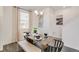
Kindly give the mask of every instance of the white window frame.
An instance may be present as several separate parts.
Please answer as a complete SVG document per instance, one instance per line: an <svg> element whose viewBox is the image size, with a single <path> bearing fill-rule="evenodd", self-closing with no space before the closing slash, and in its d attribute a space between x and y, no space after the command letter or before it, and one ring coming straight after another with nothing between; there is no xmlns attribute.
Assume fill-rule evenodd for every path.
<svg viewBox="0 0 79 59"><path fill-rule="evenodd" d="M29 23L29 19L30 21L29 16L29 12L21 9L19 9L19 24L21 29L29 29L30 24ZM27 19L25 23L24 24L23 22L24 26L23 28L22 25L20 21L22 21L21 18L21 12L26 13L26 16L28 16L28 21ZM24 15L24 17L25 17L25 16Z"/></svg>

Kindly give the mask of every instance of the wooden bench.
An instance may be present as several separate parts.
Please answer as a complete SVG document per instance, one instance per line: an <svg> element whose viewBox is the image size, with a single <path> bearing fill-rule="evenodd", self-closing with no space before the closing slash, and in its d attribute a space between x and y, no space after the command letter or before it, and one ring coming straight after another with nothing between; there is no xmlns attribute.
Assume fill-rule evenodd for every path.
<svg viewBox="0 0 79 59"><path fill-rule="evenodd" d="M23 50L27 52L41 52L41 49L37 47L25 40L22 40L18 42L18 43Z"/></svg>

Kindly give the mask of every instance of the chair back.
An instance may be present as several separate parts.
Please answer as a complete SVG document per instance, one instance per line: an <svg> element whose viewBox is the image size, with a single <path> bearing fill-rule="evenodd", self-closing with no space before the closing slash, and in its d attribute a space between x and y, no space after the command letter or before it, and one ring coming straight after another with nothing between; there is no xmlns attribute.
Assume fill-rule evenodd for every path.
<svg viewBox="0 0 79 59"><path fill-rule="evenodd" d="M60 52L61 51L64 44L62 40L57 40L55 39L54 47L52 48L54 48L54 52Z"/></svg>
<svg viewBox="0 0 79 59"><path fill-rule="evenodd" d="M52 46L48 45L47 52L60 52L62 49L64 44L62 40L58 40L54 39L55 43L54 41L54 46Z"/></svg>
<svg viewBox="0 0 79 59"><path fill-rule="evenodd" d="M30 32L23 32L25 33L24 37L27 41L28 37L29 35L30 37Z"/></svg>
<svg viewBox="0 0 79 59"><path fill-rule="evenodd" d="M36 39L40 39L40 36L39 35L34 37L38 38Z"/></svg>
<svg viewBox="0 0 79 59"><path fill-rule="evenodd" d="M48 34L46 33L44 33L44 38L48 38Z"/></svg>

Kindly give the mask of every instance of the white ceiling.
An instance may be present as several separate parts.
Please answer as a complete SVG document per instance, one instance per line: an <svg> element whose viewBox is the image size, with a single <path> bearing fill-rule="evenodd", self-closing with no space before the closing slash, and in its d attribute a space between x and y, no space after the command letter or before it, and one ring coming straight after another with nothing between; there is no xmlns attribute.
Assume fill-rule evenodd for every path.
<svg viewBox="0 0 79 59"><path fill-rule="evenodd" d="M68 8L70 6L20 6L18 7L23 9L32 11L33 10L40 10L46 8L52 8L54 10L59 10L64 8Z"/></svg>

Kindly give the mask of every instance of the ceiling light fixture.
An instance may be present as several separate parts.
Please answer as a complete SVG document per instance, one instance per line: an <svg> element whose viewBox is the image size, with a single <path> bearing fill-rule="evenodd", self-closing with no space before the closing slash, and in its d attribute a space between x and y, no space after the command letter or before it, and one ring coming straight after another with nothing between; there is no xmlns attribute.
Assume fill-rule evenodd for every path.
<svg viewBox="0 0 79 59"><path fill-rule="evenodd" d="M34 12L37 16L42 15L43 15L43 11L39 11L35 10Z"/></svg>
<svg viewBox="0 0 79 59"><path fill-rule="evenodd" d="M34 11L34 12L37 16L39 14L37 10Z"/></svg>

